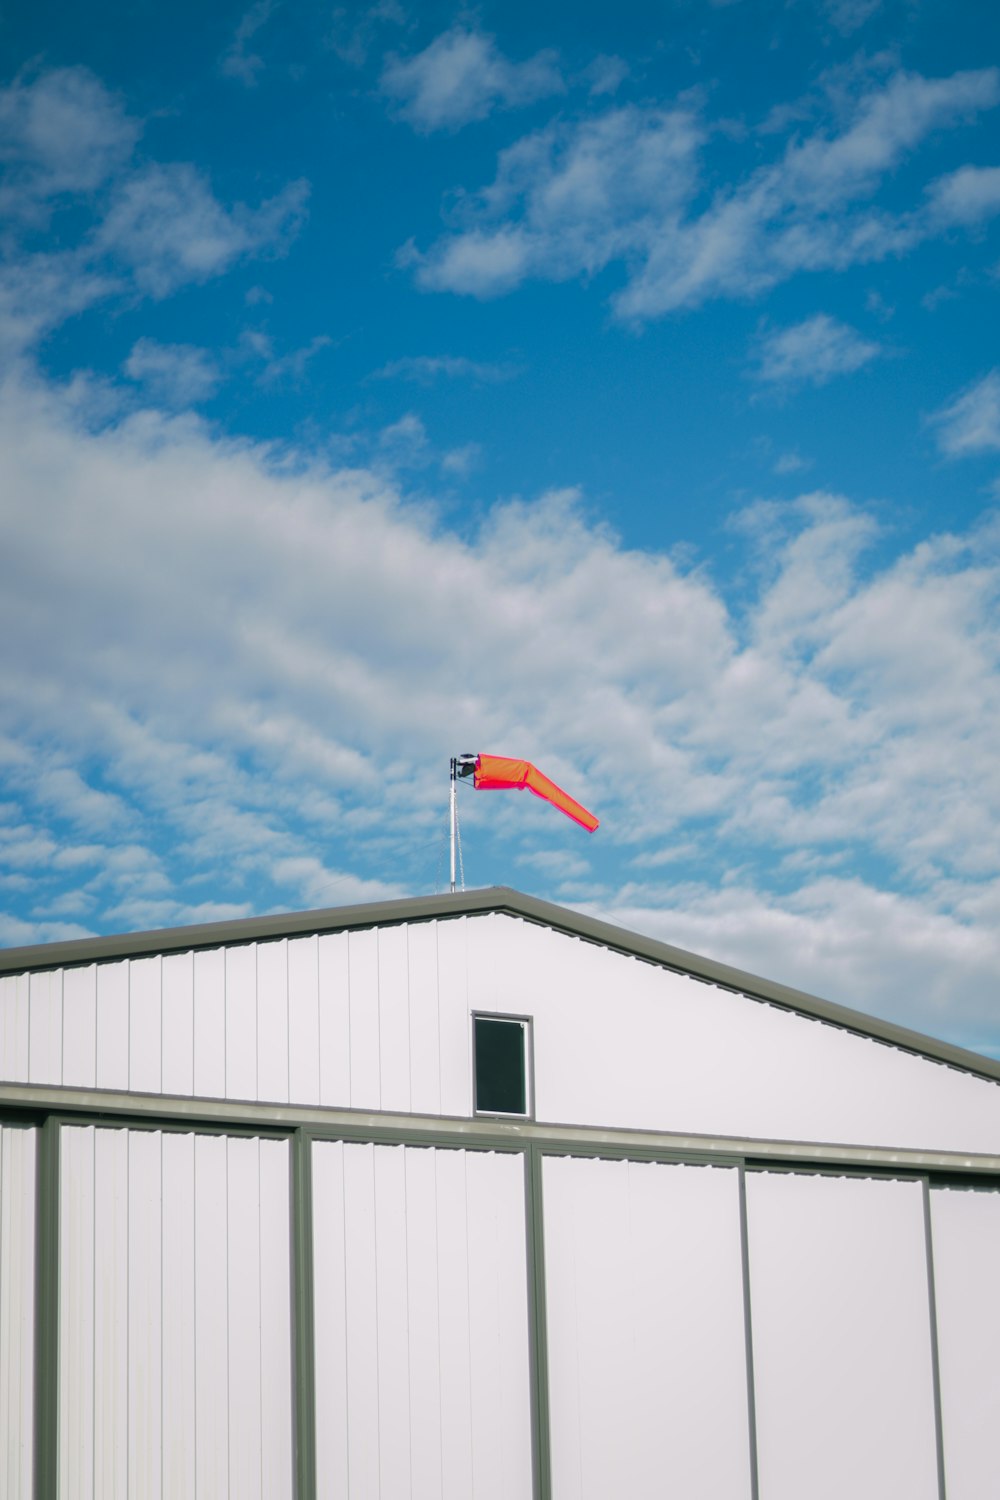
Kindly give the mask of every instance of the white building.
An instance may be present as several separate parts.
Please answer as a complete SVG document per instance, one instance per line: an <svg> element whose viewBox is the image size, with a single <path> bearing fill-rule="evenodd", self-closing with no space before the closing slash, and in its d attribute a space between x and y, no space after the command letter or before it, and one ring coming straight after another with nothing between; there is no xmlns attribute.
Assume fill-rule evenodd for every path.
<svg viewBox="0 0 1000 1500"><path fill-rule="evenodd" d="M12 1500L658 1500L940 1500L983 1500L998 1494L996 1447L1000 1400L1000 1064L505 889L7 951L0 955L0 1495Z"/></svg>

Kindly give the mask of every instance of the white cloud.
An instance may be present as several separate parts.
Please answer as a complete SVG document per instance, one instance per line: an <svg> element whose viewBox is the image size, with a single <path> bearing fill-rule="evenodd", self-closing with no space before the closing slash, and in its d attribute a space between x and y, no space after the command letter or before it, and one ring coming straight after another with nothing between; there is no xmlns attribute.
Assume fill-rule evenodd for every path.
<svg viewBox="0 0 1000 1500"><path fill-rule="evenodd" d="M777 456L773 465L773 473L780 475L788 475L804 471L811 466L811 461L802 457L796 450L789 450Z"/></svg>
<svg viewBox="0 0 1000 1500"><path fill-rule="evenodd" d="M428 448L428 435L422 419L411 411L382 429L378 437L378 446L393 467L407 467L423 462Z"/></svg>
<svg viewBox="0 0 1000 1500"><path fill-rule="evenodd" d="M464 356L405 356L391 361L375 372L373 378L386 379L398 378L412 380L422 384L430 384L439 377L454 379L467 379L482 383L500 382L512 378L519 373L517 365L499 362L477 361Z"/></svg>
<svg viewBox="0 0 1000 1500"><path fill-rule="evenodd" d="M488 228L475 225L441 242L418 267L418 279L423 286L489 296L507 290L533 274L559 280L599 270L612 259L632 253L649 231L651 213L678 212L695 186L695 157L702 140L702 129L691 109L658 110L628 106L574 123L556 123L526 137L501 153L495 180L472 205L473 216L498 224Z"/></svg>
<svg viewBox="0 0 1000 1500"><path fill-rule="evenodd" d="M228 908L350 899L350 892L429 887L444 828L445 766L457 747L527 755L601 816L601 831L582 853L573 829L523 799L464 798L466 868L471 882L518 881L519 855L562 850L594 862L592 884L571 862L552 861L584 899L670 938L851 1002L968 1038L998 1025L989 991L1000 912L1000 721L1000 531L935 537L875 568L865 560L874 524L845 501L818 492L789 506L759 506L743 521L750 568L733 598L704 570L629 549L586 517L573 491L501 505L461 537L369 470L328 470L316 459L222 439L195 419L141 411L89 431L64 391L10 377L0 391L0 433L10 498L0 517L0 633L19 642L0 667L6 793L23 811L0 819L0 865L35 891L38 933L53 931L61 894L82 889L96 920L172 921L207 901ZM386 434L386 443L421 448L427 437L415 417ZM652 857L688 850L664 886ZM84 842L69 833L71 818L89 820ZM863 876L875 860L889 892Z"/></svg>
<svg viewBox="0 0 1000 1500"><path fill-rule="evenodd" d="M127 264L141 289L160 299L187 282L203 281L224 272L238 259L282 246L301 224L309 189L303 181L292 182L274 197L253 210L239 203L229 211L216 199L204 174L190 164L178 163L153 165L125 179L117 189L110 208L95 236L97 250Z"/></svg>
<svg viewBox="0 0 1000 1500"><path fill-rule="evenodd" d="M959 395L954 401L935 415L932 420L937 429L937 439L942 452L951 457L961 457L979 453L1000 451L1000 370L994 369Z"/></svg>
<svg viewBox="0 0 1000 1500"><path fill-rule="evenodd" d="M479 463L482 456L482 448L477 442L469 442L459 447L446 451L441 459L441 469L447 474L465 478Z"/></svg>
<svg viewBox="0 0 1000 1500"><path fill-rule="evenodd" d="M460 200L453 216L456 225L423 255L408 245L401 257L424 287L487 297L507 292L530 277L558 280L591 275L613 262L623 265L627 281L612 302L621 319L641 321L718 296L752 296L799 273L874 262L905 253L923 240L956 225L986 213L994 197L993 178L960 176L941 183L910 212L883 211L871 202L884 179L933 132L959 125L1000 102L1000 71L991 68L932 79L899 70L880 84L869 80L853 98L835 95L833 124L790 139L780 156L700 198L711 186L702 157L711 132L690 103L668 111L649 106L615 109L577 121L558 121L501 152L494 181L479 193Z"/></svg>
<svg viewBox="0 0 1000 1500"><path fill-rule="evenodd" d="M316 355L333 343L329 335L321 334L315 336L305 345L276 357L271 351L270 341L265 339L258 347L258 352L263 354L266 349L265 358L266 362L258 378L259 383L266 386L277 384L287 380L296 381L301 380L306 368Z"/></svg>
<svg viewBox="0 0 1000 1500"><path fill-rule="evenodd" d="M336 56L353 68L362 68L385 25L403 26L407 19L404 9L396 0L379 0L366 8L338 6L332 11L332 25L327 41Z"/></svg>
<svg viewBox="0 0 1000 1500"><path fill-rule="evenodd" d="M862 26L881 8L882 0L825 0L824 8L834 27L844 36L850 35Z"/></svg>
<svg viewBox="0 0 1000 1500"><path fill-rule="evenodd" d="M128 161L140 132L137 122L128 118L122 106L86 68L76 67L52 70L27 83L20 79L0 91L0 158L7 166L7 180L0 192L0 209L16 217L37 218L47 201L61 195L88 193L98 188Z"/></svg>
<svg viewBox="0 0 1000 1500"><path fill-rule="evenodd" d="M825 314L818 314L802 322L768 334L761 342L758 375L764 381L779 384L805 382L820 385L837 375L855 372L880 354L881 350L877 343L865 339L852 328Z"/></svg>
<svg viewBox="0 0 1000 1500"><path fill-rule="evenodd" d="M220 71L226 76L235 78L248 87L254 87L265 64L260 56L249 51L249 43L269 19L273 11L275 0L257 0L244 14L237 27L232 42L220 60Z"/></svg>
<svg viewBox="0 0 1000 1500"><path fill-rule="evenodd" d="M929 207L931 215L946 225L975 226L1000 213L1000 167L982 167L965 166L938 179L928 187Z"/></svg>
<svg viewBox="0 0 1000 1500"><path fill-rule="evenodd" d="M509 61L498 49L493 37L459 25L438 36L426 49L411 57L389 56L381 76L381 91L393 102L400 116L422 132L458 128L470 122L486 118L495 108L525 105L543 97L565 91L555 54L546 50L520 63Z"/></svg>
<svg viewBox="0 0 1000 1500"><path fill-rule="evenodd" d="M587 84L592 97L614 94L629 75L630 70L626 61L619 56L602 54L596 57L583 71L581 78Z"/></svg>
<svg viewBox="0 0 1000 1500"><path fill-rule="evenodd" d="M0 248L0 337L10 350L23 349L52 327L101 300L137 291L160 299L185 284L217 276L242 258L282 252L303 220L308 188L304 181L293 182L257 207L220 203L204 174L190 163L137 162L135 150L141 126L86 68L46 71L30 82L18 81L0 91L0 160L7 167L0 202L9 229ZM57 211L72 208L75 216L61 219L60 249L38 253L29 237Z"/></svg>
<svg viewBox="0 0 1000 1500"><path fill-rule="evenodd" d="M196 404L214 395L221 381L221 372L213 356L206 350L187 345L163 344L147 337L137 341L123 367L130 378L145 385L154 399L168 406L179 406Z"/></svg>

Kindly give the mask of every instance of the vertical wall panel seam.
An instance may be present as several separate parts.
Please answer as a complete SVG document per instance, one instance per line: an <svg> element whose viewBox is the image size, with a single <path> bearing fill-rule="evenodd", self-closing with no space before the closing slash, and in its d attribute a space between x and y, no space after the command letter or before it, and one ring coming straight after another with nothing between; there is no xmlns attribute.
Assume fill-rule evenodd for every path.
<svg viewBox="0 0 1000 1500"><path fill-rule="evenodd" d="M231 1494L232 1407L231 1354L231 1270L230 1247L230 1155L232 1143L230 1138L225 1139L225 1249L226 1287L226 1487L227 1497Z"/></svg>
<svg viewBox="0 0 1000 1500"><path fill-rule="evenodd" d="M349 1313L349 1260L347 1244L348 1224L346 1154L346 1145L341 1142L341 1225L343 1249L344 1281L344 1307L345 1427L346 1465L347 1473L347 1495L351 1493L351 1415L350 1370L348 1343ZM350 952L348 946L348 966Z"/></svg>
<svg viewBox="0 0 1000 1500"><path fill-rule="evenodd" d="M436 1112L440 1113L442 1109L443 1071L442 1064L441 1025L441 987L440 972L441 966L440 943L440 922L434 922L435 998L435 1006L437 1041L437 1105Z"/></svg>
<svg viewBox="0 0 1000 1500"><path fill-rule="evenodd" d="M97 1132L93 1131L93 1171L94 1211L92 1217L91 1251L92 1259L91 1312L91 1326L93 1330L91 1344L91 1376L93 1384L94 1400L91 1409L91 1443L92 1459L91 1494L97 1499L97 1446L96 1442L97 1422L96 1403L97 1381L97 1355L98 1351L97 1330L97 1296L98 1272L97 1249ZM95 1049L95 1071L96 1069L96 1047Z"/></svg>
<svg viewBox="0 0 1000 1500"><path fill-rule="evenodd" d="M432 1152L432 1177L434 1192L434 1246L435 1296L437 1375L438 1382L437 1401L438 1431L438 1457L442 1488L444 1481L445 1466L444 1457L444 1415L442 1365L441 1287L441 1237L440 1230L439 1161L438 1152Z"/></svg>
<svg viewBox="0 0 1000 1500"><path fill-rule="evenodd" d="M323 1014L321 973L320 940L318 934L315 940L316 962L316 1005L317 1027L317 1091L316 1095L317 1103L322 1107L323 1101Z"/></svg>
<svg viewBox="0 0 1000 1500"><path fill-rule="evenodd" d="M291 1062L292 1040L291 1013L291 999L289 969L289 960L290 942L286 938L283 943L284 959L284 972L285 1008L286 1084L285 1097L287 1101L292 1102L291 1079Z"/></svg>
<svg viewBox="0 0 1000 1500"><path fill-rule="evenodd" d="M381 1110L384 1091L383 1064L384 1060L382 1022L382 1000L381 929L375 929L375 962L376 996L377 1051L378 1065L377 1073L378 1085L378 1095L377 1108Z"/></svg>
<svg viewBox="0 0 1000 1500"><path fill-rule="evenodd" d="M258 1251L257 1258L258 1280L257 1336L258 1392L258 1419L260 1436L258 1462L261 1500L268 1500L264 1488L264 1378L263 1333L264 1302L263 1289L264 1264L262 1208L262 1180L261 1141L259 1135L256 1140L257 1170L257 1237Z"/></svg>
<svg viewBox="0 0 1000 1500"><path fill-rule="evenodd" d="M124 1472L126 1487L132 1474L132 1383L130 1379L132 1360L132 1130L124 1132L124 1367L126 1371L127 1392L124 1407ZM132 988L132 965L129 965L129 1083L132 1078Z"/></svg>
<svg viewBox="0 0 1000 1500"><path fill-rule="evenodd" d="M291 1139L291 1183L290 1246L292 1270L292 1353L292 1411L295 1440L295 1462L294 1493L297 1500L316 1500L316 1415L314 1261L312 1196L312 1139L300 1128Z"/></svg>
<svg viewBox="0 0 1000 1500"><path fill-rule="evenodd" d="M549 1418L549 1377L548 1373L543 1210L542 1152L536 1145L529 1145L524 1152L526 1226L526 1268L527 1274L529 1355L533 1488L534 1500L551 1500L552 1487Z"/></svg>
<svg viewBox="0 0 1000 1500"><path fill-rule="evenodd" d="M407 1392L407 1429L409 1482L412 1493L413 1477L413 1356L412 1313L410 1292L409 1235L410 1220L409 1215L408 1170L408 1149L403 1145L403 1227L404 1281L406 1305ZM407 962L409 960L407 934Z"/></svg>
<svg viewBox="0 0 1000 1500"><path fill-rule="evenodd" d="M198 1319L199 1297L198 1214L198 1137L192 1134L192 1223L191 1246L192 1255L193 1343L193 1359L194 1367L191 1372L194 1389L193 1418L193 1461L195 1490L192 1500L197 1500L199 1472L198 1457L199 1453L198 1442L198 1364L199 1330ZM194 966L192 961L192 1041L194 1036Z"/></svg>
<svg viewBox="0 0 1000 1500"><path fill-rule="evenodd" d="M747 1411L751 1494L752 1500L758 1500L759 1492L757 1425L753 1348L750 1268L749 1261L748 1226L745 1166L739 1166L738 1179L745 1338L747 1391Z"/></svg>
<svg viewBox="0 0 1000 1500"><path fill-rule="evenodd" d="M160 1440L160 1497L164 1500L164 1455L167 1443L166 1417L164 1395L164 1218L163 1210L164 1186L163 1133L159 1132L159 1189L160 1211L159 1236L159 1351L160 1355L159 1394L160 1414L159 1418ZM161 1088L162 1084L162 1016L163 1012L162 961L161 956Z"/></svg>
<svg viewBox="0 0 1000 1500"><path fill-rule="evenodd" d="M4 1160L8 1148L9 1132L5 1134L4 1127L0 1123L0 1434L5 1430L9 1434L13 1433L14 1423L10 1414L15 1397L15 1384L12 1380L5 1391L2 1376L8 1361L7 1352L9 1338L8 1321L3 1295L3 1272L4 1236L9 1217L5 1212L5 1183ZM4 1461L4 1454L0 1450L0 1470L7 1466ZM13 1187L7 1188L12 1197ZM22 1477L19 1471L18 1480Z"/></svg>
<svg viewBox="0 0 1000 1500"><path fill-rule="evenodd" d="M58 1476L58 1418L59 1264L58 1257L59 1217L59 1126L50 1116L39 1129L36 1161L35 1360L34 1441L34 1500L56 1500Z"/></svg>
<svg viewBox="0 0 1000 1500"><path fill-rule="evenodd" d="M346 989L345 1004L347 1023L347 1091L348 1095L347 1104L348 1108L353 1108L355 1091L352 1027L352 990L351 967L351 933L345 933L344 940L346 959Z"/></svg>
<svg viewBox="0 0 1000 1500"><path fill-rule="evenodd" d="M9 1434L13 1429L13 1423L8 1414L13 1403L13 1381L5 1391L2 1377L7 1360L5 1352L8 1338L7 1319L3 1295L3 1276L4 1238L6 1217L4 1209L5 1199L5 1187L4 1158L7 1147L7 1140L2 1122L0 1125L0 1437L5 1429ZM6 1466L4 1453L0 1449L0 1478L3 1470Z"/></svg>
<svg viewBox="0 0 1000 1500"><path fill-rule="evenodd" d="M462 1172L465 1243L466 1324L467 1332L466 1365L469 1399L469 1463L474 1497L475 1481L475 1393L473 1383L473 1353L472 1349L473 1333L472 1302L472 1261L469 1242L468 1152L462 1151Z"/></svg>
<svg viewBox="0 0 1000 1500"><path fill-rule="evenodd" d="M941 1393L937 1312L929 1180L924 1176L922 1183L928 1289L928 1301L936 1450L939 1500L946 1500L946 1480L943 1435L943 1419Z"/></svg>

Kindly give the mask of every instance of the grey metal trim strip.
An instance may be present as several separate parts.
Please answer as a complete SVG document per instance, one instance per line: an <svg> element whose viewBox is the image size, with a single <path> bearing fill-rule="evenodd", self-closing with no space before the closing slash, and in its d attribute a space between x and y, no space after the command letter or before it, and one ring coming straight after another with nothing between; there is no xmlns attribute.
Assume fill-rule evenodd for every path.
<svg viewBox="0 0 1000 1500"><path fill-rule="evenodd" d="M419 897L308 912L278 914L217 923L0 950L0 974L317 933L489 913L502 913L528 920L767 1003L817 1019L994 1081L1000 1081L1000 1061L696 954L503 886L480 890Z"/></svg>
<svg viewBox="0 0 1000 1500"><path fill-rule="evenodd" d="M314 1269L312 1204L312 1138L300 1128L291 1139L291 1243L293 1290L293 1402L295 1445L295 1500L316 1500L316 1415Z"/></svg>
<svg viewBox="0 0 1000 1500"><path fill-rule="evenodd" d="M924 1214L930 1334L938 1487L939 1500L946 1500L946 1482L941 1391L938 1332L929 1181L923 1178L923 1206Z"/></svg>
<svg viewBox="0 0 1000 1500"><path fill-rule="evenodd" d="M303 1126L315 1135L339 1139L396 1140L408 1143L499 1150L524 1150L530 1143L549 1150L641 1158L642 1154L681 1160L747 1161L750 1165L778 1162L809 1168L840 1165L849 1168L974 1176L1000 1176L1000 1155L863 1146L829 1142L778 1140L583 1126L547 1122L391 1113L26 1085L0 1084L0 1108L13 1118L16 1111L83 1117L89 1124L140 1122L182 1123L190 1129L234 1127L241 1130L289 1133Z"/></svg>
<svg viewBox="0 0 1000 1500"><path fill-rule="evenodd" d="M749 1256L747 1207L745 1170L741 1168L739 1172L739 1206L746 1362L748 1431L751 1490L751 1500L759 1500L759 1484L757 1430L752 1324L751 1287Z"/></svg>
<svg viewBox="0 0 1000 1500"><path fill-rule="evenodd" d="M57 1500L58 1487L59 1361L59 1124L50 1118L39 1129L36 1168L35 1353L34 1384L34 1500Z"/></svg>
<svg viewBox="0 0 1000 1500"><path fill-rule="evenodd" d="M529 1342L533 1483L534 1500L551 1500L552 1488L549 1407L549 1388L543 1205L542 1152L537 1146L529 1146L525 1153L525 1173L528 1295L529 1299Z"/></svg>

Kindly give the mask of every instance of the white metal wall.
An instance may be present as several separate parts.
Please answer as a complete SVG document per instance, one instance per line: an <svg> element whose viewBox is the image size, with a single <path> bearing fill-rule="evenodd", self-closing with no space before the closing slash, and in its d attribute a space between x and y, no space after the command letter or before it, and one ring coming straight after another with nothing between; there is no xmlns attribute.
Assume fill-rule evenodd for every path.
<svg viewBox="0 0 1000 1500"><path fill-rule="evenodd" d="M282 1500L293 1495L289 1155L287 1141L75 1126L60 1132L59 1493L61 1500Z"/></svg>
<svg viewBox="0 0 1000 1500"><path fill-rule="evenodd" d="M478 1008L533 1016L536 1116L547 1121L771 1139L810 1140L937 1150L1000 1152L1000 1084L515 918L490 914L120 961L0 979L0 1081L463 1116L472 1109L470 1011Z"/></svg>
<svg viewBox="0 0 1000 1500"><path fill-rule="evenodd" d="M529 1500L532 1492L524 1163L519 1155L445 1149L320 1142L313 1146L318 1500L516 1500Z"/></svg>
<svg viewBox="0 0 1000 1500"><path fill-rule="evenodd" d="M810 1140L929 1149L1000 1152L1000 1084L638 960L541 926L498 914L468 920L468 988L477 1008L521 1011L534 1016L537 1117L552 1121L774 1139Z"/></svg>
<svg viewBox="0 0 1000 1500"><path fill-rule="evenodd" d="M750 1439L738 1173L736 1169L548 1157L543 1162L546 1285L553 1492L558 1500L606 1500L613 1495L648 1500L674 1494L688 1500L750 1500Z"/></svg>
<svg viewBox="0 0 1000 1500"><path fill-rule="evenodd" d="M0 1492L5 1500L30 1500L33 1482L33 1428L35 1239L37 1131L0 1125Z"/></svg>
<svg viewBox="0 0 1000 1500"><path fill-rule="evenodd" d="M747 1214L760 1491L761 1500L885 1500L939 1500L923 1185L918 1182L754 1172L747 1175Z"/></svg>
<svg viewBox="0 0 1000 1500"><path fill-rule="evenodd" d="M469 1027L464 918L454 922L412 924L140 958L0 978L0 1080L159 1094L449 1114L469 1113L471 1097L468 1048Z"/></svg>
<svg viewBox="0 0 1000 1500"><path fill-rule="evenodd" d="M930 1192L946 1487L949 1500L980 1500L997 1490L997 1435L1000 1413L1000 1193L996 1190L963 1191L932 1188Z"/></svg>

